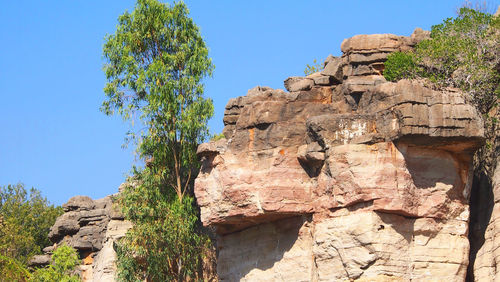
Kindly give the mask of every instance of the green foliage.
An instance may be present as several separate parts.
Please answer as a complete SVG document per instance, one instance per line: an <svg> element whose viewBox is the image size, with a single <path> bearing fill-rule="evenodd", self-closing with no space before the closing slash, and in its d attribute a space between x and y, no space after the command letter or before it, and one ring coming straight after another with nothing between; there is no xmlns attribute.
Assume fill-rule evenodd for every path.
<svg viewBox="0 0 500 282"><path fill-rule="evenodd" d="M213 141L217 141L225 138L224 134L222 133L218 133L220 134L214 134L211 138L210 140Z"/></svg>
<svg viewBox="0 0 500 282"><path fill-rule="evenodd" d="M384 76L388 81L396 81L405 78L415 78L419 72L418 70L418 66L416 63L415 55L411 52L394 52L389 55L385 63Z"/></svg>
<svg viewBox="0 0 500 282"><path fill-rule="evenodd" d="M46 268L42 268L35 270L30 277L29 281L38 282L76 282L81 281L79 277L75 272L75 268L79 263L78 255L76 250L71 247L66 245L62 245L55 250L52 256L53 263Z"/></svg>
<svg viewBox="0 0 500 282"><path fill-rule="evenodd" d="M209 239L198 231L197 213L190 195L195 175L200 168L196 153L197 146L209 136L206 123L213 114L212 100L203 98L203 79L211 75L214 68L198 28L191 19L186 5L181 1L170 6L155 0L138 0L133 11L119 16L116 34L107 36L103 51L106 62L104 69L108 81L104 89L107 98L100 109L108 115L116 113L133 123L139 119L143 128L139 133L133 132L129 137L138 143L137 150L141 158L149 160L147 168L134 172L136 186L129 186L118 198L126 218L133 222L133 227L117 246L118 262L118 276L123 281L163 281L197 279L205 250L209 245Z"/></svg>
<svg viewBox="0 0 500 282"><path fill-rule="evenodd" d="M50 245L48 238L48 234L57 217L63 213L62 208L53 206L49 204L46 198L42 197L39 191L33 188L28 193L23 184L0 186L0 254L3 258L0 262L0 275L5 275L13 265L18 265L24 267L32 256L36 254L40 254L43 247Z"/></svg>
<svg viewBox="0 0 500 282"><path fill-rule="evenodd" d="M304 75L307 76L314 73L321 71L323 69L323 65L315 59L314 60L312 65L307 64L305 69L304 71Z"/></svg>
<svg viewBox="0 0 500 282"><path fill-rule="evenodd" d="M188 9L183 2L176 3L171 7L156 0L138 0L132 13L126 12L119 17L116 34L107 36L103 51L107 63L103 67L108 81L104 89L107 99L103 104L101 110L107 114L113 114L116 110L124 119L135 120L135 113L139 114L138 118L143 122L144 128L139 137L132 133L132 138L139 139L138 151L142 157L153 157L156 172L163 176L165 184L175 190L181 201L192 178L193 165L197 164L196 146L208 136L207 121L213 114L213 105L211 99L204 99L202 79L211 74L214 68L208 55L208 51L197 27L188 15Z"/></svg>
<svg viewBox="0 0 500 282"><path fill-rule="evenodd" d="M12 258L4 256L0 254L0 281L26 281L30 276L30 274L26 267L19 262Z"/></svg>
<svg viewBox="0 0 500 282"><path fill-rule="evenodd" d="M481 112L485 113L496 104L497 97L493 93L497 91L500 80L500 76L496 68L500 62L500 51L498 47L500 40L500 19L470 8L461 8L458 17L445 19L443 23L433 26L431 32L431 39L420 42L412 52L392 54L385 63L384 76L389 80L420 77L426 78L440 86L451 86L460 88L469 93Z"/></svg>
<svg viewBox="0 0 500 282"><path fill-rule="evenodd" d="M182 202L171 189L165 190L162 184L162 179L151 170L147 168L140 172L136 171L134 182L139 184L135 186L129 185L120 195L118 199L126 218L133 221L134 225L124 238L117 245L119 280L124 281L179 281L184 281L188 278L200 280L203 259L210 246L210 242L207 236L198 231L197 212L194 206L193 198L189 196L183 197Z"/></svg>

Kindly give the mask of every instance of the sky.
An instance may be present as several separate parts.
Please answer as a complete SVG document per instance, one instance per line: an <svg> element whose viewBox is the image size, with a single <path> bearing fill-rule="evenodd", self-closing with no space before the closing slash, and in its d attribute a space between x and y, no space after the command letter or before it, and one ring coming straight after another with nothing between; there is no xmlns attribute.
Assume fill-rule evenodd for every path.
<svg viewBox="0 0 500 282"><path fill-rule="evenodd" d="M27 188L36 187L52 204L61 205L74 195L86 195L96 199L116 192L133 165L141 164L135 155L133 146L123 149L125 134L131 127L118 116L109 117L100 112L99 108L105 97L102 89L106 82L102 68L103 64L102 49L105 35L115 33L118 16L126 10L133 10L135 0L77 0L67 1L45 0L0 0L0 185L24 183ZM247 91L257 85L283 88L283 80L290 76L302 76L306 65L316 60L323 61L329 54L341 56L340 45L343 39L359 34L388 33L409 36L416 27L429 30L432 25L441 23L444 18L454 16L464 0L384 1L309 1L277 0L273 1L195 0L185 1L209 48L209 54L215 66L213 77L205 80L205 96L214 99L215 115L209 122L211 133L220 133L223 128L222 119L225 105L230 98L245 95ZM496 10L500 0L487 2L491 10Z"/></svg>

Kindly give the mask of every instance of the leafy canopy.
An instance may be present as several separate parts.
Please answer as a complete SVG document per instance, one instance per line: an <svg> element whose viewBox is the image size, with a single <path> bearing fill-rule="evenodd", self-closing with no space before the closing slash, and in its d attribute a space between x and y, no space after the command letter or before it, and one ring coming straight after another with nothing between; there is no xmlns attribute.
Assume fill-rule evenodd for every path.
<svg viewBox="0 0 500 282"><path fill-rule="evenodd" d="M199 231L197 214L192 197L186 196L180 201L172 190L162 193L161 184L161 179L147 168L143 171L135 174L134 181L139 184L127 186L120 196L119 200L126 217L134 222L134 226L117 245L118 265L118 274L121 281L175 281L186 281L188 277L196 281L201 280L204 260L210 252L210 242L208 237Z"/></svg>
<svg viewBox="0 0 500 282"><path fill-rule="evenodd" d="M182 199L193 177L192 172L197 161L195 152L198 145L208 136L207 121L213 114L212 100L203 98L203 78L211 75L214 67L208 55L208 51L197 27L188 15L188 9L183 2L176 3L171 7L156 0L138 0L132 13L126 12L119 17L116 33L106 37L103 53L107 63L103 67L108 81L104 89L107 98L100 109L108 115L118 112L125 119L133 121L139 119L144 126L138 137L135 133L130 133L131 138L139 141L138 151L142 157L152 159L155 172L163 177L162 182L176 191L178 198Z"/></svg>
<svg viewBox="0 0 500 282"><path fill-rule="evenodd" d="M500 49L497 44L500 40L500 18L477 10L464 7L460 9L458 17L445 19L443 23L433 26L431 32L431 39L420 42L413 51L403 53L397 52L389 55L385 65L384 75L388 80L393 81L405 78L413 78L420 77L427 78L438 85L458 87L470 94L480 111L485 113L497 104L500 91L499 85L500 81L500 75L497 70L500 65Z"/></svg>
<svg viewBox="0 0 500 282"><path fill-rule="evenodd" d="M49 245L48 234L57 217L63 213L62 208L53 206L49 204L46 198L42 197L40 192L32 187L28 193L23 184L14 185L0 186L0 255L16 260L21 265L26 265L31 256L41 253L42 248ZM4 265L1 261L0 264L0 274Z"/></svg>
<svg viewBox="0 0 500 282"><path fill-rule="evenodd" d="M133 222L133 226L117 246L119 280L127 281L183 281L200 277L204 254L209 245L208 237L200 232L197 214L191 194L194 177L199 168L196 152L197 147L208 135L207 121L213 114L212 100L203 98L203 79L211 75L214 67L208 55L208 50L184 3L180 2L170 5L154 0L138 0L132 13L126 12L118 18L117 33L107 36L103 51L106 62L104 69L108 81L104 89L107 98L103 103L101 110L108 115L117 113L127 120L140 122L142 128L139 133L133 132L128 136L138 143L137 150L148 166L142 170L135 169L131 184L120 194L118 199L126 218Z"/></svg>

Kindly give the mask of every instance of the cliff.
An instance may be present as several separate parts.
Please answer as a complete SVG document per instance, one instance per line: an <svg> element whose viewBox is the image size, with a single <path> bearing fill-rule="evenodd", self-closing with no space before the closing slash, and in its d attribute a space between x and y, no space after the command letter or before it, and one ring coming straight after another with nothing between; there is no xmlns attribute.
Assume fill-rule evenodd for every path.
<svg viewBox="0 0 500 282"><path fill-rule="evenodd" d="M218 273L221 281L340 281L345 280L368 281L465 281L469 264L469 200L473 183L473 155L484 143L485 133L481 116L460 91L452 88L437 89L427 82L403 80L396 83L386 81L382 75L385 61L389 53L410 48L429 34L418 28L410 37L386 34L360 35L344 40L341 46L342 57L328 57L323 71L304 77L292 77L285 80L286 91L260 87L253 88L244 96L232 99L227 104L224 117L224 139L200 145L198 151L203 166L194 184L203 224L217 229ZM485 243L481 245L474 268L478 282L490 279L496 274L496 263L499 252L495 241L499 228L498 216L492 216L486 231ZM497 177L495 189L499 190Z"/></svg>
<svg viewBox="0 0 500 282"><path fill-rule="evenodd" d="M417 28L410 37L387 34L359 35L343 41L341 57L328 57L322 71L305 77L290 77L283 82L287 91L256 86L244 96L232 99L226 105L224 119L224 139L200 145L197 152L203 165L195 182L195 194L200 208L202 224L215 228L217 233L218 273L220 281L466 281L490 281L500 278L496 271L500 265L500 170L498 126L493 126L493 135L486 133L482 117L461 90L450 88L442 89L422 80L386 81L383 76L384 62L391 52L409 49L430 34ZM51 250L63 243L75 247L83 260L79 268L84 281L114 281L116 272L114 242L124 236L131 224L113 207L113 196L97 200L77 195L64 205L65 214L58 218L49 235L54 245L44 249L46 255L34 257L32 265L49 264ZM483 172L473 165L473 156L487 139L493 147L489 169Z"/></svg>

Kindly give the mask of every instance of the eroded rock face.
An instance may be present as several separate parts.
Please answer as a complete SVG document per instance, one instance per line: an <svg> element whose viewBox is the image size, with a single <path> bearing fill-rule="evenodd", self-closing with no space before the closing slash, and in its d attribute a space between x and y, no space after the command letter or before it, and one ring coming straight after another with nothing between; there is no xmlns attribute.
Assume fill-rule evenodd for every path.
<svg viewBox="0 0 500 282"><path fill-rule="evenodd" d="M79 266L80 276L83 281L115 281L116 271L116 253L113 245L115 241L125 236L128 229L132 227L131 223L125 219L113 203L113 195L101 199L93 200L86 196L77 196L73 197L63 206L65 213L58 217L49 234L49 238L55 245L44 248L45 255L37 256L29 263L33 266L42 266L50 263L50 255L57 246L64 244L76 248L83 263Z"/></svg>
<svg viewBox="0 0 500 282"><path fill-rule="evenodd" d="M478 183L478 189L487 189L491 186L491 191L481 191L484 198L477 199L482 202L477 218L488 219L488 222L477 222L472 226L480 230L472 230L473 234L478 233L482 236L472 236L471 238L476 241L473 244L479 248L475 254L475 260L472 268L474 281L497 281L500 277L498 270L500 263L500 157L497 161L496 168L492 178L492 183Z"/></svg>
<svg viewBox="0 0 500 282"><path fill-rule="evenodd" d="M345 40L342 44L343 57L328 57L324 71L304 78L294 77L284 83L289 92L262 87L251 89L246 96L231 99L227 104L224 118L226 139L200 145L197 152L203 163L195 184L195 193L201 209L201 219L205 225L215 226L218 233L218 273L222 281L334 281L349 280L372 281L425 281L431 279L439 281L464 281L467 269L469 252L468 231L469 210L468 203L472 179L472 154L483 143L484 131L481 117L457 89L432 90L422 81L387 82L382 75L384 61L390 52L409 49L429 34L417 29L411 37L388 35L362 35Z"/></svg>

